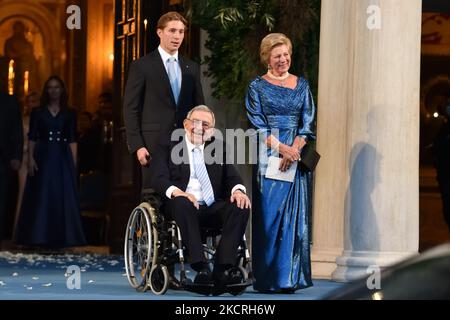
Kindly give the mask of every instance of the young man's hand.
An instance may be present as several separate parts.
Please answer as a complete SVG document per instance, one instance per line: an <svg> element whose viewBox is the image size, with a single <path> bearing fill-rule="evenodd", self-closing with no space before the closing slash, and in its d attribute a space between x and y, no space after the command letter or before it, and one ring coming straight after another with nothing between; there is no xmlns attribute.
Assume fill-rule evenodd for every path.
<svg viewBox="0 0 450 320"><path fill-rule="evenodd" d="M149 163L150 155L148 151L145 147L141 147L143 148L138 149L136 153L137 158L140 163L142 166L146 166Z"/></svg>

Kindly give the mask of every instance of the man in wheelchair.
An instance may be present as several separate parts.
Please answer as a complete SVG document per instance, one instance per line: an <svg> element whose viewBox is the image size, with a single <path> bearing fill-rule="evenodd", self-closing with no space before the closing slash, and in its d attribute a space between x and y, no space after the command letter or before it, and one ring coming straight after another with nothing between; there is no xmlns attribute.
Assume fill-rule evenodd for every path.
<svg viewBox="0 0 450 320"><path fill-rule="evenodd" d="M222 287L239 282L240 278L233 275L229 270L236 265L236 255L246 229L251 205L241 178L236 169L233 165L224 163L226 159L226 149L221 143L221 148L209 148L213 142L212 135L215 123L214 113L206 106L200 105L191 110L184 121L184 137L176 141L163 141L159 144L150 164L152 175L152 186L161 197L165 198L165 213L175 221L179 228L184 245L187 249L191 268L197 272L193 284L213 284L218 287ZM210 270L203 251L201 228L205 227L221 229L221 238L216 251L214 267ZM215 157L218 152L224 157ZM220 160L214 162L210 156Z"/></svg>

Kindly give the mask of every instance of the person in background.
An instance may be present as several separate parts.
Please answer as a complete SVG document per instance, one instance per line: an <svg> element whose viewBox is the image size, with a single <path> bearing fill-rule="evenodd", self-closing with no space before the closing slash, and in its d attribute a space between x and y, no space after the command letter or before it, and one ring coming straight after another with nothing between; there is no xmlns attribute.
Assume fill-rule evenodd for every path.
<svg viewBox="0 0 450 320"><path fill-rule="evenodd" d="M23 110L23 134L24 140L21 166L18 172L18 194L15 215L13 238L15 238L15 234L17 223L18 218L23 196L26 181L28 173L28 140L29 126L30 116L31 110L40 106L40 101L38 93L33 91L28 94L25 98L25 102Z"/></svg>
<svg viewBox="0 0 450 320"><path fill-rule="evenodd" d="M434 143L434 151L436 162L437 178L440 189L443 207L443 215L450 233L450 97L444 107L439 110L441 114L444 114L445 120L436 137Z"/></svg>
<svg viewBox="0 0 450 320"><path fill-rule="evenodd" d="M112 94L109 92L102 92L98 97L98 109L96 113L96 117L102 121L106 121L109 122L113 121L113 105Z"/></svg>
<svg viewBox="0 0 450 320"><path fill-rule="evenodd" d="M13 232L14 214L14 205L10 205L14 193L15 195L14 184L14 174L20 167L22 158L23 140L22 119L18 100L13 96L0 92L0 241L5 240L10 240Z"/></svg>
<svg viewBox="0 0 450 320"><path fill-rule="evenodd" d="M29 143L28 175L16 231L17 244L29 246L37 246L58 249L68 247L84 245L86 241L83 232L79 207L76 165L77 157L76 112L68 107L68 95L63 81L57 76L51 76L45 83L41 96L41 104L39 108L33 109L30 116Z"/></svg>
<svg viewBox="0 0 450 320"><path fill-rule="evenodd" d="M101 131L92 126L92 116L89 112L86 111L79 113L77 122L78 126L78 171L81 175L93 171L100 170L103 159L101 149L102 151Z"/></svg>
<svg viewBox="0 0 450 320"><path fill-rule="evenodd" d="M88 136L99 140L94 143L99 146L97 150L98 158L98 169L105 174L111 173L112 165L112 151L113 129L113 114L112 95L108 92L103 92L98 97L98 109L94 114L91 121L91 129L90 129L87 138Z"/></svg>

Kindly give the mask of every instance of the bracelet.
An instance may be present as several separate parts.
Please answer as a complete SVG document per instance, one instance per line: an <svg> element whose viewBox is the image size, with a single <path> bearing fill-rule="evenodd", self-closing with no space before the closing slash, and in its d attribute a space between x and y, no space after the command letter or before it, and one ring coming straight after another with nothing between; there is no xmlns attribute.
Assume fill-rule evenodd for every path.
<svg viewBox="0 0 450 320"><path fill-rule="evenodd" d="M278 151L279 151L279 147L281 143L279 142L281 141L277 141L276 145L275 146L271 146L271 149Z"/></svg>

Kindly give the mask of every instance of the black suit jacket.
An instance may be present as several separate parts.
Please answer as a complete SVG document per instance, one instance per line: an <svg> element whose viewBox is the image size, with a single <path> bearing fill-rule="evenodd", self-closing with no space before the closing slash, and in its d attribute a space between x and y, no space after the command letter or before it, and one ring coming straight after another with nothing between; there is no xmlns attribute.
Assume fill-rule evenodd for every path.
<svg viewBox="0 0 450 320"><path fill-rule="evenodd" d="M15 97L0 92L0 160L6 162L14 159L21 160L23 151L23 129L22 120L19 103Z"/></svg>
<svg viewBox="0 0 450 320"><path fill-rule="evenodd" d="M181 86L178 104L176 106L166 69L157 49L149 54L132 62L130 66L124 98L124 117L129 151L133 153L142 147L147 147L152 154L161 136L168 135L176 128L182 128L183 122L189 110L196 106L204 103L204 99L200 79L199 65L179 55L179 61L182 74Z"/></svg>
<svg viewBox="0 0 450 320"><path fill-rule="evenodd" d="M185 191L189 182L190 176L190 167L188 162L187 149L187 145L183 138L181 141L177 142L164 141L159 143L154 157L150 163L150 169L152 172L152 186L160 195L163 199L167 199L166 194L166 190L172 185L177 187L183 191ZM223 160L216 163L209 164L205 162L207 171L214 191L214 196L216 200L227 200L231 195L232 188L239 184L243 184L243 181L235 167L231 164L226 164L226 146L221 142L222 147L212 151L213 157L215 152L223 152L223 157L219 158ZM180 154L186 161L181 164L174 163L171 158L171 154L174 147L182 147ZM205 144L205 154L211 141Z"/></svg>

